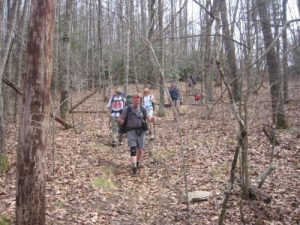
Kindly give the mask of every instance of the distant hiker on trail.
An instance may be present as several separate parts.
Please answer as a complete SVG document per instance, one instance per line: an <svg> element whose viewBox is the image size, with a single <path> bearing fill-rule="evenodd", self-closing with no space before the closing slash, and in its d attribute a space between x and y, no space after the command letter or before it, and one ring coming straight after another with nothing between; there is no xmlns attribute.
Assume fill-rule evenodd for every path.
<svg viewBox="0 0 300 225"><path fill-rule="evenodd" d="M179 114L179 110L180 104L182 101L182 97L180 91L175 84L171 84L171 87L169 89L169 93L172 100L172 103L171 104L176 108L174 109L178 112L176 113ZM174 111L174 120L176 120L176 115Z"/></svg>
<svg viewBox="0 0 300 225"><path fill-rule="evenodd" d="M136 176L137 170L141 165L141 162L144 154L145 142L145 134L148 129L146 120L149 120L146 109L141 105L141 97L137 94L132 95L132 104L126 107L122 113L118 120L121 125L125 123L127 134L128 144L130 148L131 163L132 169L132 174Z"/></svg>
<svg viewBox="0 0 300 225"><path fill-rule="evenodd" d="M193 81L192 81L191 77L188 77L187 80L187 92L186 90L187 94L192 92Z"/></svg>
<svg viewBox="0 0 300 225"><path fill-rule="evenodd" d="M205 102L205 97L204 99L205 95L204 94L198 91L195 91L194 100L196 105L197 104L204 104Z"/></svg>
<svg viewBox="0 0 300 225"><path fill-rule="evenodd" d="M152 114L154 113L155 101L154 96L151 94L149 89L147 88L145 88L144 91L143 100L142 98L143 107L147 110L147 114L150 119L149 124L148 122L149 128L148 134L151 135L150 138L150 139L154 139L154 128L156 119L154 115Z"/></svg>
<svg viewBox="0 0 300 225"><path fill-rule="evenodd" d="M110 117L112 133L111 132L112 140L112 145L113 147L117 146L119 137L119 126L118 119L121 114L123 109L125 106L126 99L122 96L122 92L120 89L116 89L109 101L107 105L110 111Z"/></svg>

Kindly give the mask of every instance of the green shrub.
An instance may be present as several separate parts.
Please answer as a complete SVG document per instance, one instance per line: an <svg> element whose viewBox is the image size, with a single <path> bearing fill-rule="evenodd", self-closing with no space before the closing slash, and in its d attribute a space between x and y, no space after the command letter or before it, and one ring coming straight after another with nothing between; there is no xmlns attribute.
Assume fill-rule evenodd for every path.
<svg viewBox="0 0 300 225"><path fill-rule="evenodd" d="M2 155L0 155L0 175L6 173L9 169L9 164L7 156L4 154Z"/></svg>
<svg viewBox="0 0 300 225"><path fill-rule="evenodd" d="M10 219L8 215L2 214L4 215L0 215L0 225L10 225L11 223L10 224Z"/></svg>

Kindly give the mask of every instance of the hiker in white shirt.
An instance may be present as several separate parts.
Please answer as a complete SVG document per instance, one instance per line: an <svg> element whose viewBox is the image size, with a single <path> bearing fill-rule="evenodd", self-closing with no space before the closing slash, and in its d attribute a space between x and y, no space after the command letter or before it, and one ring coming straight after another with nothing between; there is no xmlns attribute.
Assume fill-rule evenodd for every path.
<svg viewBox="0 0 300 225"><path fill-rule="evenodd" d="M149 125L149 129L148 133L152 136L149 137L152 139L156 138L154 136L154 128L156 119L154 115L155 100L153 95L151 94L149 89L147 88L145 88L144 91L143 100L142 98L143 107L147 110L147 114L150 119Z"/></svg>
<svg viewBox="0 0 300 225"><path fill-rule="evenodd" d="M122 92L120 89L116 89L115 92L110 99L107 105L107 106L110 111L111 126L112 132L111 134L112 138L112 146L114 147L118 144L119 130L119 126L118 119L122 112L125 105L126 99L122 96Z"/></svg>

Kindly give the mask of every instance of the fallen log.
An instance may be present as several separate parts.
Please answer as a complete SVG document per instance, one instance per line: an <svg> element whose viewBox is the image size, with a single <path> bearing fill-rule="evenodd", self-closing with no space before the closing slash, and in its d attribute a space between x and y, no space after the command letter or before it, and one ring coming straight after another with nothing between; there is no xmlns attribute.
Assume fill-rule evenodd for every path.
<svg viewBox="0 0 300 225"><path fill-rule="evenodd" d="M259 179L258 186L256 187L261 188L264 183L266 179L271 173L272 171L276 169L276 167L272 165L269 165L269 166L266 171L259 176L258 181Z"/></svg>
<svg viewBox="0 0 300 225"><path fill-rule="evenodd" d="M69 124L65 121L60 118L61 117L55 116L51 113L50 114L51 118L53 118L54 116L55 121L56 121L62 125L62 127L63 125L65 129L69 129L74 127L74 126Z"/></svg>
<svg viewBox="0 0 300 225"><path fill-rule="evenodd" d="M275 144L273 145L278 146L280 144L277 138L276 138L274 130L271 127L265 126L263 127L263 131L266 136L272 145Z"/></svg>
<svg viewBox="0 0 300 225"><path fill-rule="evenodd" d="M97 111L89 110L77 110L75 111L70 112L73 113L105 113L109 111L106 110L101 110Z"/></svg>
<svg viewBox="0 0 300 225"><path fill-rule="evenodd" d="M264 203L269 204L271 202L272 198L271 196L263 191L259 188L253 185L249 185L249 189L250 199L251 199L255 200L253 199L262 200ZM235 175L235 179L239 182L238 183L241 187L241 182L239 177L236 173Z"/></svg>
<svg viewBox="0 0 300 225"><path fill-rule="evenodd" d="M74 110L75 109L79 106L89 98L94 95L94 94L98 92L98 90L97 90L93 92L88 94L88 95L84 97L77 103L69 110L69 113L72 113Z"/></svg>
<svg viewBox="0 0 300 225"><path fill-rule="evenodd" d="M265 203L268 204L271 202L272 198L271 196L263 191L257 187L253 185L250 185L249 190L250 194L250 198L252 199L256 199L261 200Z"/></svg>
<svg viewBox="0 0 300 225"><path fill-rule="evenodd" d="M2 78L2 81L7 85L17 92L18 94L22 96L23 94L21 90L12 82L5 78ZM67 129L73 128L73 126L69 124L57 116L54 116L51 112L50 115L53 119L53 116L55 120L62 125Z"/></svg>

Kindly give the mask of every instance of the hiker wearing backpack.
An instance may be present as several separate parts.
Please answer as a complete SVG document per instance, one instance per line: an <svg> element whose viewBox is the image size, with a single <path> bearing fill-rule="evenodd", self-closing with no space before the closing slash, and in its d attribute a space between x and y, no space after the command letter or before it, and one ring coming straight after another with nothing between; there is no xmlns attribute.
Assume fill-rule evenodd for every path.
<svg viewBox="0 0 300 225"><path fill-rule="evenodd" d="M130 149L131 162L132 172L133 175L136 175L137 171L141 164L143 158L145 145L145 134L148 129L146 120L149 120L146 109L141 105L141 97L137 94L132 95L132 104L126 107L125 108L122 113L118 120L120 124L126 127L127 138Z"/></svg>
<svg viewBox="0 0 300 225"><path fill-rule="evenodd" d="M113 147L117 146L119 137L119 126L118 119L122 112L125 105L126 99L122 96L122 92L120 89L116 89L114 93L110 99L107 105L107 106L110 111L111 130L112 142L112 147Z"/></svg>
<svg viewBox="0 0 300 225"><path fill-rule="evenodd" d="M171 87L169 89L169 93L172 100L172 103L171 104L176 108L174 109L178 112L176 113L179 114L179 110L180 104L182 101L182 96L179 89L178 88L175 84L171 84ZM176 115L174 111L174 120L176 119Z"/></svg>
<svg viewBox="0 0 300 225"><path fill-rule="evenodd" d="M148 132L151 136L150 135L150 139L154 139L155 138L154 133L154 128L156 119L154 115L152 114L154 113L155 101L154 96L151 94L149 89L147 88L145 88L144 91L143 100L142 98L143 107L147 110L147 114L150 119L149 124L148 122L149 127L149 131Z"/></svg>

